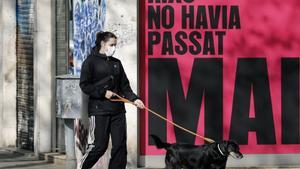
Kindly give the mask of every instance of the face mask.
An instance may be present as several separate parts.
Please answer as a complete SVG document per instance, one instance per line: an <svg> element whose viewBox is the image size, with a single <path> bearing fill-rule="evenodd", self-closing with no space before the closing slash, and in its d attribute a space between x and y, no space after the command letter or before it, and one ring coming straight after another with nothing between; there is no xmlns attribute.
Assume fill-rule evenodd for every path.
<svg viewBox="0 0 300 169"><path fill-rule="evenodd" d="M115 53L116 47L114 46L111 47L110 46L106 52L105 51L106 56L111 56Z"/></svg>

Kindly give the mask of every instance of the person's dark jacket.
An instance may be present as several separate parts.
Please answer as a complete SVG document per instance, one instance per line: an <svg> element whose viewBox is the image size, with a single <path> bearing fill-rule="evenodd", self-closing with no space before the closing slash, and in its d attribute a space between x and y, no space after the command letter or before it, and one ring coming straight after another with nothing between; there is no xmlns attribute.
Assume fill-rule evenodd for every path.
<svg viewBox="0 0 300 169"><path fill-rule="evenodd" d="M116 58L112 57L108 57L104 54L100 54L98 48L94 47L91 53L83 63L82 66L80 78L80 87L83 92L89 96L88 112L89 116L94 115L104 115L118 113L125 113L124 103L120 102L115 102L111 101L105 97L106 90L110 90L113 92L125 97L126 98L131 101L138 99L138 95L134 94L130 86L129 81L125 73L122 65L120 61Z"/></svg>

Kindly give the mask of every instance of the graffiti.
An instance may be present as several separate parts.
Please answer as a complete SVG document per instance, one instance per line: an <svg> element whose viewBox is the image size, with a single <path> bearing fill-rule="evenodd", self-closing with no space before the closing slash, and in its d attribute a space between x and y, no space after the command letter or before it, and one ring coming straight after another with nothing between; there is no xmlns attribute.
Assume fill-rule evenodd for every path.
<svg viewBox="0 0 300 169"><path fill-rule="evenodd" d="M61 77L57 79L57 89L56 93L57 99L57 117L64 118L70 118L72 119L77 118L81 118L81 94L79 85L79 80L77 79L71 79L73 78L66 79L69 77L59 76Z"/></svg>
<svg viewBox="0 0 300 169"><path fill-rule="evenodd" d="M74 46L73 54L74 58L74 75L80 75L81 66L83 61L88 55L91 49L94 45L96 38L96 33L103 30L104 25L105 21L106 7L106 0L84 0L86 1L78 0L74 0L73 4L74 32L73 40Z"/></svg>

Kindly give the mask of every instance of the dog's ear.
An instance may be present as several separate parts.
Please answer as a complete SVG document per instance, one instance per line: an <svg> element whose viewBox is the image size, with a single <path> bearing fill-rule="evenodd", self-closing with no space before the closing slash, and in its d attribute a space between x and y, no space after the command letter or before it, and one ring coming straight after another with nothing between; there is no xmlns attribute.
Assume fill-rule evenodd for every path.
<svg viewBox="0 0 300 169"><path fill-rule="evenodd" d="M226 149L227 151L228 145L228 141L223 141L225 140L219 142L216 144L219 144L220 148L225 151Z"/></svg>
<svg viewBox="0 0 300 169"><path fill-rule="evenodd" d="M229 141L228 142L228 147L227 147L229 151L236 151L234 152L239 151L239 146L236 141L231 140Z"/></svg>

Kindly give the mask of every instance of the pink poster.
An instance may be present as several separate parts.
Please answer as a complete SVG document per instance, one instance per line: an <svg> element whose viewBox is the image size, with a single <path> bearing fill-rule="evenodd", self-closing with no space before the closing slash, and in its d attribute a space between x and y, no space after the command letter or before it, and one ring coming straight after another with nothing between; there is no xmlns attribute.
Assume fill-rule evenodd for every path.
<svg viewBox="0 0 300 169"><path fill-rule="evenodd" d="M233 0L228 1L216 0L142 0L140 4L139 21L140 92L146 106L172 121L200 135L216 140L234 140L240 144L241 152L245 154L289 154L300 153L300 89L300 9L300 0L253 0L249 1ZM173 126L147 111L142 111L140 115L140 155L156 155L165 154L164 150L158 150L148 135L153 134L170 143L179 142L194 144L204 144L203 140Z"/></svg>

